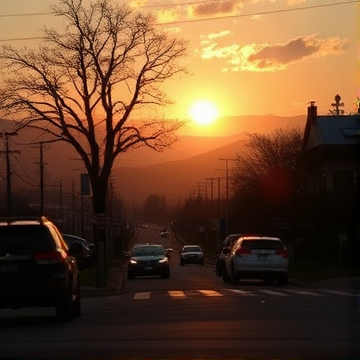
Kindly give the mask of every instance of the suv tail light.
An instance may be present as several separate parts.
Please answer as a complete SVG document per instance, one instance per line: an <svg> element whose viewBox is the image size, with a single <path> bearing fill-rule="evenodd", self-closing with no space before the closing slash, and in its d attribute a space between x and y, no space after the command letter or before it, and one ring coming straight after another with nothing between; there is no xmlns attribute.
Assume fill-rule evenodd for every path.
<svg viewBox="0 0 360 360"><path fill-rule="evenodd" d="M34 257L35 261L39 264L46 264L59 263L63 261L67 256L65 252L55 251L49 251L51 252L42 253L38 253L34 255Z"/></svg>
<svg viewBox="0 0 360 360"><path fill-rule="evenodd" d="M285 258L288 258L289 256L288 250L286 249L278 249L280 250L276 251L276 255L281 256Z"/></svg>
<svg viewBox="0 0 360 360"><path fill-rule="evenodd" d="M246 254L251 254L251 249L245 248L238 248L235 252L236 255L241 255L239 256Z"/></svg>

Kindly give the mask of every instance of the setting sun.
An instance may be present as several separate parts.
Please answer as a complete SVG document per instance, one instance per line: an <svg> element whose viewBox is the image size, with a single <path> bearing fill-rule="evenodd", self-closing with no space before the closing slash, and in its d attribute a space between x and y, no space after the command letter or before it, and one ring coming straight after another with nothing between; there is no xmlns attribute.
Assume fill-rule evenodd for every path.
<svg viewBox="0 0 360 360"><path fill-rule="evenodd" d="M197 124L200 125L208 125L214 122L218 116L218 110L214 104L208 101L200 101L195 103L191 106L191 107L189 112L192 120Z"/></svg>

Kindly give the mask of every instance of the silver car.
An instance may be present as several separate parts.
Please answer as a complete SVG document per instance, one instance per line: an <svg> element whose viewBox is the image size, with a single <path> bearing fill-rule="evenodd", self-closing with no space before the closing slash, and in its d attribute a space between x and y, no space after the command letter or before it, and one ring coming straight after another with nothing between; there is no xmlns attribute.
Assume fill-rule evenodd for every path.
<svg viewBox="0 0 360 360"><path fill-rule="evenodd" d="M283 243L279 238L273 237L252 236L250 237L240 237L231 249L228 248L223 250L225 257L225 270L222 275L224 283L237 283L242 279L261 279L266 282L271 282L275 280L282 285L287 285L288 281L288 276L289 254L287 249Z"/></svg>

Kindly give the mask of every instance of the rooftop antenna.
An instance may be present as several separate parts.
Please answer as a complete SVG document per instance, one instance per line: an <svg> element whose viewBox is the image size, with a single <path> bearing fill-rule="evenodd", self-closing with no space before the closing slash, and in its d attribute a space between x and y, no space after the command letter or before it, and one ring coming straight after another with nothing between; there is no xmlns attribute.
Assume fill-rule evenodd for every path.
<svg viewBox="0 0 360 360"><path fill-rule="evenodd" d="M341 96L338 94L334 97L335 103L332 103L331 105L334 109L332 110L332 114L337 116L341 114L344 114L344 110L342 110L339 108L344 106L344 105L343 101L341 104Z"/></svg>

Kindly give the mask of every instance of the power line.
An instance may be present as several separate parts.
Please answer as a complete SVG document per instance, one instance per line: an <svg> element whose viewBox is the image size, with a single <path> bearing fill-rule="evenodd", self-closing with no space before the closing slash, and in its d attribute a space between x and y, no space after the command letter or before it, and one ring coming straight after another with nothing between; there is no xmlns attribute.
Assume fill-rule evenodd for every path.
<svg viewBox="0 0 360 360"><path fill-rule="evenodd" d="M198 22L218 20L235 18L248 17L267 15L277 14L298 11L310 10L315 9L349 4L353 4L357 3L360 4L360 0L348 0L348 1L316 5L312 5L295 8L286 9L272 10L262 12L246 13L248 14L227 15L197 19L172 21L170 22L159 23L159 25L168 25L184 23L193 23ZM6 14L0 16L1 17L31 16L51 15L55 14L52 12L46 12L42 13ZM0 39L0 42L16 41L27 40L33 40L42 39L42 37L32 37L26 38ZM202 2L192 2L180 4L181 5L181 6L188 5L194 5L198 4L207 3L207 0ZM141 7L145 8L159 8L160 6L151 5L143 6ZM161 6L162 7L178 6L179 4L169 5Z"/></svg>
<svg viewBox="0 0 360 360"><path fill-rule="evenodd" d="M348 4L359 3L360 5L360 0L352 0L348 1L342 2L323 4L319 5L313 5L296 8L272 10L261 12L233 15L227 15L215 17L198 19L188 20L183 20L168 22L161 23L161 25L177 24L182 23L190 23L207 21L225 19L248 17L267 15L290 12L307 10L319 8L329 7Z"/></svg>

